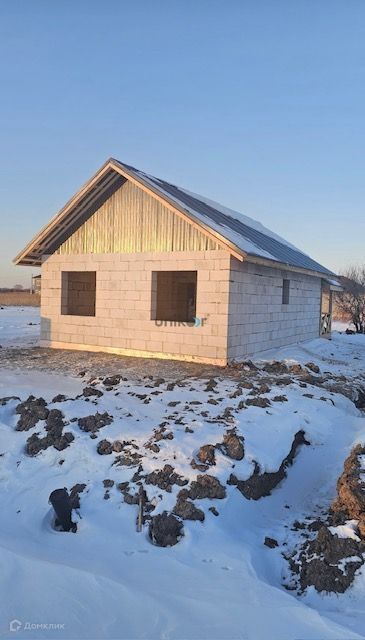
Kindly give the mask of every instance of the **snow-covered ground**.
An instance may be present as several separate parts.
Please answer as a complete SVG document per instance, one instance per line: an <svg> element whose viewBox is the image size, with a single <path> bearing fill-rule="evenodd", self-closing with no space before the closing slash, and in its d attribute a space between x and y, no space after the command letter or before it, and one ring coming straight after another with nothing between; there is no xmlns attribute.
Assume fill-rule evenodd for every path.
<svg viewBox="0 0 365 640"><path fill-rule="evenodd" d="M332 323L332 330L338 332L345 332L347 329L354 330L355 328L352 322L350 321L333 320Z"/></svg>
<svg viewBox="0 0 365 640"><path fill-rule="evenodd" d="M0 306L0 347L21 346L29 346L36 345L39 339L40 321L40 311L39 307Z"/></svg>
<svg viewBox="0 0 365 640"><path fill-rule="evenodd" d="M297 362L304 365L309 360L313 360L320 366L321 370L352 377L356 372L364 375L364 354L365 336L360 334L354 335L349 335L334 331L330 340L321 338L299 344L268 351L265 352L256 358L255 362L271 360L282 360L289 364Z"/></svg>
<svg viewBox="0 0 365 640"><path fill-rule="evenodd" d="M320 595L311 589L302 597L284 587L290 583L289 567L282 554L297 542L297 532L292 530L293 521L324 512L335 495L336 481L353 443L365 440L365 417L349 399L313 385L302 386L295 378L290 385L276 386L275 379L257 395L270 401L268 407L247 406L253 390L240 384L249 380L257 387L260 379L237 373L234 377L217 376L213 388L204 377L180 379L173 388L170 382L147 378L125 379L108 391L101 378L94 381L96 389L104 393L99 397L78 397L87 384L88 373L83 378L9 367L0 371L0 397L16 395L23 401L31 394L44 397L49 407L60 409L75 440L63 452L51 447L32 458L24 454L25 441L36 431L45 436L44 421L27 432L15 431L17 399L0 406L0 491L2 514L0 521L0 637L44 638L218 640L230 639L268 640L365 638L365 571L364 566L346 595ZM216 476L226 488L226 499L194 500L195 505L204 511L205 522L184 521L184 537L174 548L159 548L150 543L147 525L140 534L136 530L137 506L126 504L115 484L130 480L138 467L112 465L117 454L99 455L96 448L101 439L133 442L129 449L139 452L144 474L169 464L185 479L193 481L199 473L190 463L201 445L221 442L225 433L233 427L244 437L245 455L239 462L216 450L216 463L206 473ZM284 358L288 363L313 361L324 371L365 380L365 337L334 334L332 341L320 340L266 354L265 360ZM252 474L254 460L265 471L275 471L288 453L297 430L304 430L310 445L301 447L286 479L269 496L256 501L245 499L235 486L225 484L231 473L244 480ZM88 485L81 497L77 534L56 532L52 527L52 510L47 500L52 490L61 487L70 488L78 482ZM17 314L0 310L0 344L16 345L29 324L37 321L31 308ZM113 415L113 422L101 429L94 440L71 420L98 412ZM179 486L173 485L171 492L147 485L148 498L156 505L152 515L174 507ZM160 451L154 452L144 446L163 422L174 438L158 440ZM280 545L275 550L264 546L265 535L276 539ZM106 500L103 479L115 480ZM9 632L9 624L15 619L22 625L17 632ZM52 403L55 395L64 394L69 400ZM215 507L220 514L216 517L208 508ZM132 481L130 490L138 488Z"/></svg>

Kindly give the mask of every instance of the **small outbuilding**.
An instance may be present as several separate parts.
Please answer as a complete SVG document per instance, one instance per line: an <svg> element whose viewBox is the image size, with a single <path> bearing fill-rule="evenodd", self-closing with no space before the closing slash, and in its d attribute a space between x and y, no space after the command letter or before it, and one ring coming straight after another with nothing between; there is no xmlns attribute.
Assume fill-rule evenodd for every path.
<svg viewBox="0 0 365 640"><path fill-rule="evenodd" d="M186 360L224 365L265 350L330 334L332 289L339 287L333 273L288 242L249 217L110 158L101 168L14 260L19 265L41 266L42 280L41 323L41 346L109 352L126 355Z"/></svg>
<svg viewBox="0 0 365 640"><path fill-rule="evenodd" d="M34 294L41 294L41 275L39 274L40 275L32 276L31 289L31 293Z"/></svg>

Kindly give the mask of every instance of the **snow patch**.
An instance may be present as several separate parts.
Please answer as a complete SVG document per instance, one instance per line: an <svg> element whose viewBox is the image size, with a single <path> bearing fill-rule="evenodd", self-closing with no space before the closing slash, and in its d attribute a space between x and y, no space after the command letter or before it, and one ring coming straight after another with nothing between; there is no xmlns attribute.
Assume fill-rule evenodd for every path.
<svg viewBox="0 0 365 640"><path fill-rule="evenodd" d="M336 535L340 538L344 539L345 538L350 538L356 541L361 541L357 533L357 520L349 520L343 525L329 527L329 531L334 535Z"/></svg>

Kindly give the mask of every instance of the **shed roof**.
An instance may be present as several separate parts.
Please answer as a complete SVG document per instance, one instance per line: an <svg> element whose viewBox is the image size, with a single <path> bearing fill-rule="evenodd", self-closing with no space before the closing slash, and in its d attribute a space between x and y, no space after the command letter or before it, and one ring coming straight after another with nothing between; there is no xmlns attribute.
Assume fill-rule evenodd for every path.
<svg viewBox="0 0 365 640"><path fill-rule="evenodd" d="M313 272L319 275L335 275L331 271L291 244L256 221L243 214L227 208L211 200L148 174L115 159L109 159L91 179L40 232L15 259L16 264L40 264L42 255L52 253L89 217L97 210L106 199L128 179L132 180L163 201L172 208L199 226L202 230L212 235L238 257L249 259L261 259L272 262L274 266L284 265Z"/></svg>

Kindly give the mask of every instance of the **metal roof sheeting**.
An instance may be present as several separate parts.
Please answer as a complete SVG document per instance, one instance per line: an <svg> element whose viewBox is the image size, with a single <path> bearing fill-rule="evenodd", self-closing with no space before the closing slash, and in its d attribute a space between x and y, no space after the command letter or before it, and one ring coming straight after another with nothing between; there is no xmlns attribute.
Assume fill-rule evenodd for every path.
<svg viewBox="0 0 365 640"><path fill-rule="evenodd" d="M138 179L143 181L147 186L151 186L163 196L167 196L170 201L194 216L198 220L209 226L250 256L260 257L291 266L329 275L335 274L289 243L255 221L251 220L245 215L245 222L240 219L241 214L228 209L201 196L194 194L160 179L145 173L129 165L116 161L122 167L132 174Z"/></svg>

